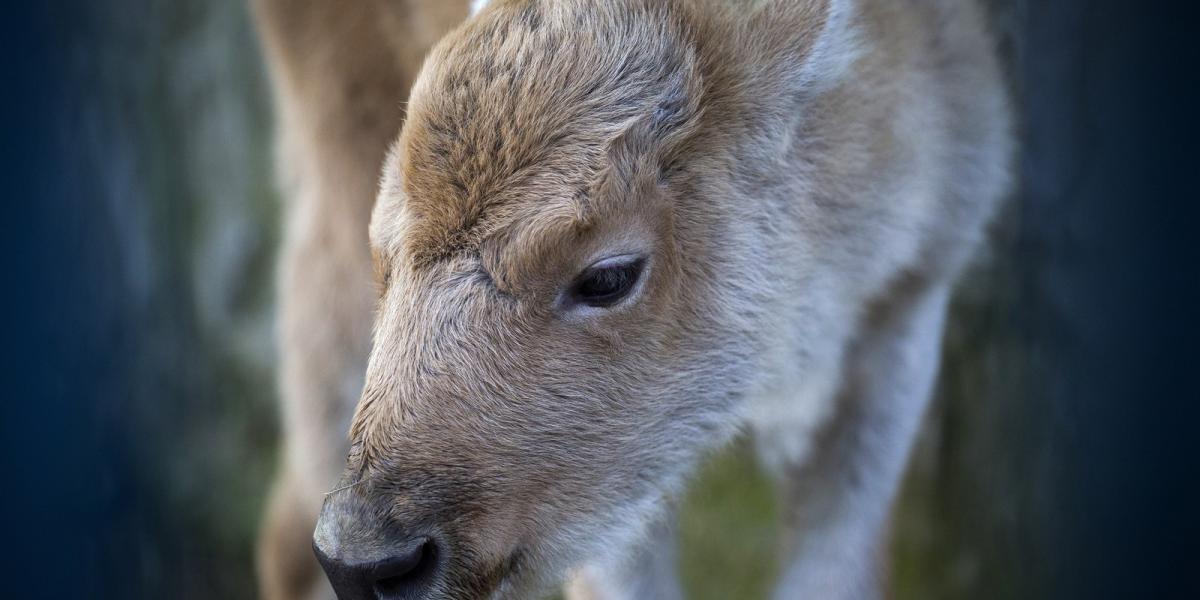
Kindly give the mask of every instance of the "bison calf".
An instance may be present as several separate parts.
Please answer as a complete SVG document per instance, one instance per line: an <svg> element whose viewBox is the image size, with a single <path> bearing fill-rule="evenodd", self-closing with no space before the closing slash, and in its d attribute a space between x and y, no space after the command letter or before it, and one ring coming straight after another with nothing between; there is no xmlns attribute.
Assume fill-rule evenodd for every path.
<svg viewBox="0 0 1200 600"><path fill-rule="evenodd" d="M285 261L297 288L285 288L285 357L296 354L285 380L290 458L275 501L281 524L268 527L266 540L281 540L316 513L317 493L349 419L349 457L339 484L325 498L315 533L315 550L340 598L526 598L571 579L574 598L676 598L669 507L702 456L747 429L788 496L786 553L778 598L878 598L879 561L888 513L935 377L948 293L1005 190L1010 151L1009 116L993 49L976 4L960 0L496 0L436 44L413 82L403 131L384 159L382 139L395 134L404 92L404 51L425 39L399 30L401 21L427 33L465 15L465 6L414 2L347 4L299 35L294 24L319 1L272 11L272 0L259 0L284 114L284 152L301 156L296 196L314 195L293 209ZM364 181L382 158L384 175L370 221L369 243L378 285L373 343L353 418L347 396L357 396L367 315ZM264 574L280 573L298 538L265 553ZM334 26L348 17L373 34ZM304 71L304 60L343 57ZM304 227L324 236L304 245Z"/></svg>

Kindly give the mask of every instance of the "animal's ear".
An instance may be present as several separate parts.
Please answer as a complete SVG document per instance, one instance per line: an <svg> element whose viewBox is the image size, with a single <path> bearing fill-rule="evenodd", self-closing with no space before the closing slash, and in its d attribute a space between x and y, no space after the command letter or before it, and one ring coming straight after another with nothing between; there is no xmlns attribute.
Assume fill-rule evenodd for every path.
<svg viewBox="0 0 1200 600"><path fill-rule="evenodd" d="M860 38L857 34L857 0L767 0L758 4L742 32L748 46L765 67L760 74L776 82L762 81L762 85L775 86L782 82L792 94L803 96L818 94L836 85L861 53Z"/></svg>

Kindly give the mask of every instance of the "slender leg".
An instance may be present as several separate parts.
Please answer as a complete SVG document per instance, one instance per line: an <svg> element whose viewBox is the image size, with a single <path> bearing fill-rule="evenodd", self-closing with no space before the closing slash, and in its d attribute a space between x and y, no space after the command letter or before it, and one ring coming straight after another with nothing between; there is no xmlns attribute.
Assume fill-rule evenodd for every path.
<svg viewBox="0 0 1200 600"><path fill-rule="evenodd" d="M815 454L802 464L787 466L783 483L786 505L783 574L775 597L780 600L807 599L833 600L881 598L887 518L936 378L948 293L947 285L925 286L894 298L871 314L866 332L849 349L843 383L837 399L837 414L817 439Z"/></svg>
<svg viewBox="0 0 1200 600"><path fill-rule="evenodd" d="M612 564L590 566L582 570L568 586L566 592L567 600L677 600L683 597L678 578L676 564L677 559L674 527L669 525L673 516L663 518L649 529L646 536L638 547Z"/></svg>
<svg viewBox="0 0 1200 600"><path fill-rule="evenodd" d="M369 348L373 304L376 299L368 241L368 225L385 150L400 130L403 100L428 48L467 14L466 0L362 0L356 3L333 0L253 0L253 8L273 82L278 119L278 161L284 186L284 242L280 257L279 322L284 450L282 472L274 487L259 541L258 567L262 596L269 600L334 597L312 553L311 537L323 494L333 485L345 461L348 424L359 396Z"/></svg>

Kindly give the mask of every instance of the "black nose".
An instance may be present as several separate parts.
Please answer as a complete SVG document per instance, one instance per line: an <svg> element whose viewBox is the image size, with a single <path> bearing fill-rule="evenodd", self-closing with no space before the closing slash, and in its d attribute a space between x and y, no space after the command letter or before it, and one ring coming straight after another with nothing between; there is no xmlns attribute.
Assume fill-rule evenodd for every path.
<svg viewBox="0 0 1200 600"><path fill-rule="evenodd" d="M416 600L425 597L431 585L438 558L438 549L433 540L426 538L406 544L404 550L383 553L380 559L365 559L329 556L315 543L314 550L337 595L340 600Z"/></svg>

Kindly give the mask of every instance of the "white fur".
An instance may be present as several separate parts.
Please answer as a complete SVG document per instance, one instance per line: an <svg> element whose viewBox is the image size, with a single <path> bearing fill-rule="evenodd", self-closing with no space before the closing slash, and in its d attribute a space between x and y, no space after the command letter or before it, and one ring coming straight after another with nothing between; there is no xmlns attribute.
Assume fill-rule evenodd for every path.
<svg viewBox="0 0 1200 600"><path fill-rule="evenodd" d="M796 509L789 544L794 549L785 565L776 598L782 600L798 597L855 600L881 597L876 558L882 551L883 537L890 501L895 495L936 376L949 289L944 285L911 298L901 298L881 327L874 331L860 351L849 357L850 396L846 398L861 416L853 423L836 425L829 435L831 449L814 457L791 484L789 504Z"/></svg>

